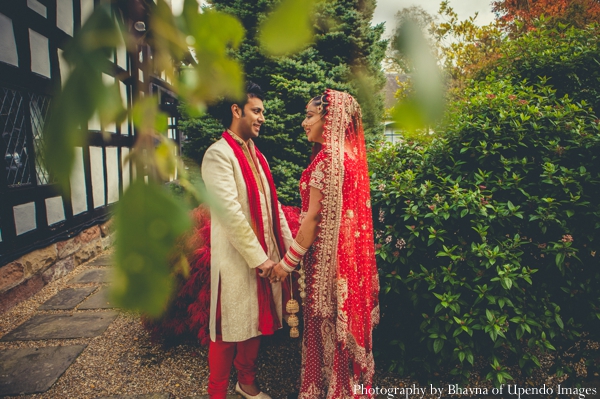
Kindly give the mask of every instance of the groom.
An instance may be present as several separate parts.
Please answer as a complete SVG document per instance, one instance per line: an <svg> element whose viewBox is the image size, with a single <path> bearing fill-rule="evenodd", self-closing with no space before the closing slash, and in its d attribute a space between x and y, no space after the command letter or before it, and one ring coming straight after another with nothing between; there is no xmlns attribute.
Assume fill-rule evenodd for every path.
<svg viewBox="0 0 600 399"><path fill-rule="evenodd" d="M249 82L246 87L246 95L243 102L229 103L223 115L223 124L226 129L221 138L206 151L202 164L202 177L215 206L211 208L211 282L209 368L208 392L211 399L225 399L232 362L237 370L236 392L246 398L271 399L268 395L260 391L255 383L256 361L261 335L269 335L281 327L282 313L281 283L277 281L271 283L268 278L272 268L282 258L293 239L289 227L279 204L269 167L265 159L251 140L257 137L264 119L263 93L258 85Z"/></svg>

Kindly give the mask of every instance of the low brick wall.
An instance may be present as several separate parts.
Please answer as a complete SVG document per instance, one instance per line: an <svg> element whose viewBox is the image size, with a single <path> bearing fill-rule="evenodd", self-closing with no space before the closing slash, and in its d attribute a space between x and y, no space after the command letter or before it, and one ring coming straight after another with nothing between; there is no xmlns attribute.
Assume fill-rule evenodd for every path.
<svg viewBox="0 0 600 399"><path fill-rule="evenodd" d="M0 314L33 295L50 282L66 275L77 266L95 257L112 245L112 236L110 229L111 221L98 225L85 230L75 237L29 253L12 262L0 267Z"/></svg>

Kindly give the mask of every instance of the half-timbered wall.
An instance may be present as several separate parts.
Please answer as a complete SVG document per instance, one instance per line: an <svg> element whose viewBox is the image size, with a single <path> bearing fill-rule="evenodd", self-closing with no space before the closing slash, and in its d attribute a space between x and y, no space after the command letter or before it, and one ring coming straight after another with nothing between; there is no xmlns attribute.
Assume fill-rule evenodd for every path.
<svg viewBox="0 0 600 399"><path fill-rule="evenodd" d="M73 236L89 226L103 222L109 217L111 209L136 175L125 161L135 140L135 130L130 120L104 127L110 133L108 139L102 136L98 118L92 118L88 124L88 141L85 146L76 148L75 162L70 181L71 191L69 196L60 194L50 174L44 169L41 150L43 125L54 94L68 76L68 68L62 57L64 47L93 11L97 0L17 0L13 1L0 1L0 168L0 266L30 251ZM151 71L151 48L141 43L136 54L121 48L115 50L112 56L112 68L103 72L102 79L108 84L117 80L126 106L130 107L135 96L155 94L159 95L161 109L170 114L168 135L179 144L176 101L169 85ZM134 24L115 6L114 16L130 27Z"/></svg>

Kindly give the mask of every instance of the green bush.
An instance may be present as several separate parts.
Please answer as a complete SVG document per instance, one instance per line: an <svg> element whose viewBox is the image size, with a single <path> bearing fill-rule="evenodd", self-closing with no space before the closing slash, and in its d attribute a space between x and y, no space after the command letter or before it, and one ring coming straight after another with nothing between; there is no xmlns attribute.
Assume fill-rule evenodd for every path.
<svg viewBox="0 0 600 399"><path fill-rule="evenodd" d="M543 79L536 85L501 78L492 73L483 81L474 82L464 93L464 99L451 103L443 133L424 149L417 142L385 147L370 152L377 254L381 277L382 324L377 331L378 347L396 371L423 375L442 366L454 367L453 373L466 379L478 355L486 358L490 366L486 377L498 384L510 379L506 366L516 364L527 373L540 364L538 353L561 347L569 347L585 332L596 332L600 326L600 292L596 285L600 278L600 220L600 122L584 102L576 104L568 97L558 97L556 91ZM561 363L556 362L556 372L564 372Z"/></svg>
<svg viewBox="0 0 600 399"><path fill-rule="evenodd" d="M542 20L537 22L535 29L514 40L507 41L497 59L489 63L475 74L476 79L484 79L491 71L496 71L499 76L517 82L525 79L536 84L541 77L547 80L557 91L558 98L568 94L575 102L585 101L600 116L600 25L594 24L581 29L560 24L550 28L544 25L547 21Z"/></svg>

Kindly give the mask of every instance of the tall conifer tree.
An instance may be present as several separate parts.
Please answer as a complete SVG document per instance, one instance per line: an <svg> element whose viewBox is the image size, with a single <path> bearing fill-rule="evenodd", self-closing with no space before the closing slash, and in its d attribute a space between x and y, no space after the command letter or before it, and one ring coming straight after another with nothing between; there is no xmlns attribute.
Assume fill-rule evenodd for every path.
<svg viewBox="0 0 600 399"><path fill-rule="evenodd" d="M346 91L354 95L361 104L366 135L380 135L383 112L383 101L380 92L385 82L381 62L385 55L386 41L381 40L383 25L372 27L371 22L376 0L339 0L317 1L315 5L314 22L315 34L314 43L299 53L288 57L269 58L261 52L256 37L260 23L279 0L244 1L240 0L212 0L214 9L232 14L239 18L246 29L246 38L235 55L244 66L248 79L258 83L265 92L266 121L257 144L270 162L280 199L283 203L299 205L298 182L301 173L308 163L311 150L301 126L308 100L329 88ZM184 121L182 127L189 140L186 149L187 154L199 161L206 148L221 135L223 129L209 117Z"/></svg>

